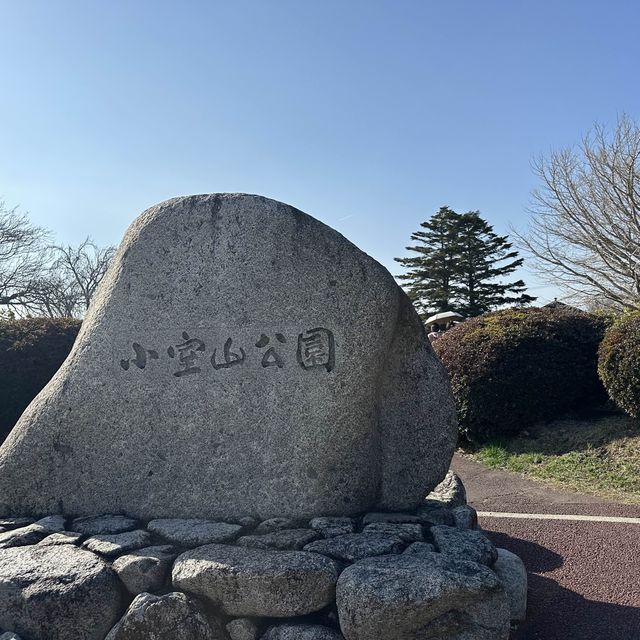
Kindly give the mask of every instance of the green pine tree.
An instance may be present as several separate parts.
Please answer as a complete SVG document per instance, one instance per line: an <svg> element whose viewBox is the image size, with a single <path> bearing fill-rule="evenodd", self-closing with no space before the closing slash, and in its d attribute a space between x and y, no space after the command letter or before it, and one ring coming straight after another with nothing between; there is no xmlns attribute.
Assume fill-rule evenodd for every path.
<svg viewBox="0 0 640 640"><path fill-rule="evenodd" d="M394 259L408 269L397 278L406 282L406 291L421 315L425 316L435 312L452 310L454 303L454 283L452 279L455 266L455 243L457 223L459 215L445 205L428 220L420 224L422 229L412 234L411 238L416 244L405 248L409 251L416 252L417 256Z"/></svg>
<svg viewBox="0 0 640 640"><path fill-rule="evenodd" d="M423 317L439 312L453 310L467 317L476 316L493 309L507 305L527 305L536 299L525 293L526 287L522 280L507 282L502 280L522 265L523 261L506 237L495 234L492 226L481 217L478 211L459 214L448 207L441 207L439 211L421 225L422 229L412 234L411 238L416 244L405 248L419 255L394 259L408 269L398 279L405 282L406 291Z"/></svg>
<svg viewBox="0 0 640 640"><path fill-rule="evenodd" d="M519 258L517 252L506 236L498 236L491 225L481 217L479 211L471 211L459 216L456 238L455 261L455 297L458 302L457 312L468 317L476 316L496 308L508 305L527 305L536 299L525 293L526 285L522 280L504 282L504 278L512 273L523 264L523 258Z"/></svg>

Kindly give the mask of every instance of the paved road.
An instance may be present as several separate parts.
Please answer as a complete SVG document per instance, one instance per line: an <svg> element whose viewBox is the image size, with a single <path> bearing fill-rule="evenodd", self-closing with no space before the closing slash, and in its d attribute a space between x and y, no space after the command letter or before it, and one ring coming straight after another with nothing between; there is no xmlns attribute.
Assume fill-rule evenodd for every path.
<svg viewBox="0 0 640 640"><path fill-rule="evenodd" d="M497 545L515 552L522 558L529 573L529 600L527 620L513 636L515 640L640 640L640 524L585 521L481 517L480 523ZM481 512L505 512L539 514L576 514L602 516L640 517L640 506L616 504L602 499L570 492L553 490L512 473L490 470L468 459L455 456L452 468L460 475L467 489L469 503Z"/></svg>

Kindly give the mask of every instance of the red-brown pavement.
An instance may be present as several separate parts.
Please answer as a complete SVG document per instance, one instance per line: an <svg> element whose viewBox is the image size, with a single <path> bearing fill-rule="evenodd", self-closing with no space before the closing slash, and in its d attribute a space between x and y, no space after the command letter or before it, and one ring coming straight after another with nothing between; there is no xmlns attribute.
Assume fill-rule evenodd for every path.
<svg viewBox="0 0 640 640"><path fill-rule="evenodd" d="M513 635L514 640L640 640L640 523L563 520L531 518L490 517L480 515L480 524L498 546L511 550L522 558L529 575L529 586L527 619ZM625 505L573 492L557 490L509 472L489 469L466 457L456 455L451 467L462 479L467 490L468 502L479 512L580 515L611 517L640 518L640 505Z"/></svg>

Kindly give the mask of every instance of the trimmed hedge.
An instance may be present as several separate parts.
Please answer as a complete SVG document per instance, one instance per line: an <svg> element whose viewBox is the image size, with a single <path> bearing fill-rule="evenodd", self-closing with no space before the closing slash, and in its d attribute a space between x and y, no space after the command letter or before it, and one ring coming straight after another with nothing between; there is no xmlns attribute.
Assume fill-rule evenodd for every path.
<svg viewBox="0 0 640 640"><path fill-rule="evenodd" d="M612 401L627 413L635 418L640 417L640 312L633 312L624 315L614 323L607 331L599 350L598 370L600 378Z"/></svg>
<svg viewBox="0 0 640 640"><path fill-rule="evenodd" d="M57 371L69 353L82 323L73 319L57 319L35 318L20 320L0 320L0 443L4 440L24 410Z"/></svg>
<svg viewBox="0 0 640 640"><path fill-rule="evenodd" d="M576 310L528 308L504 310L483 315L455 326L436 341L434 346L450 375L457 406L461 438L475 444L495 438L514 434L538 422L555 418L570 410L578 410L604 402L606 395L597 375L597 351L605 329L605 319Z"/></svg>

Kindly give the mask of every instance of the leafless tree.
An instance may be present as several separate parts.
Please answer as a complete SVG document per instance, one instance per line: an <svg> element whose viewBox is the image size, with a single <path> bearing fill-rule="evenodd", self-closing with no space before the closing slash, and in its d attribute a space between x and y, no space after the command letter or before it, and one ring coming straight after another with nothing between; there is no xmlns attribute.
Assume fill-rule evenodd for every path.
<svg viewBox="0 0 640 640"><path fill-rule="evenodd" d="M35 281L32 292L20 311L18 315L43 316L52 318L57 317L75 317L82 316L84 312L78 290L73 283L57 274L49 269L39 280Z"/></svg>
<svg viewBox="0 0 640 640"><path fill-rule="evenodd" d="M36 282L42 275L48 260L48 252L46 247L47 231L30 223L26 215L18 212L17 207L8 208L4 202L0 200L0 307L13 310L20 309L29 301Z"/></svg>
<svg viewBox="0 0 640 640"><path fill-rule="evenodd" d="M100 282L104 276L115 251L114 247L100 247L87 237L79 246L50 246L51 263L41 277L35 284L33 293L27 306L31 312L52 317L62 316L69 317L80 317L84 315Z"/></svg>
<svg viewBox="0 0 640 640"><path fill-rule="evenodd" d="M108 267L115 253L115 247L111 246L105 247L99 247L88 236L78 247L66 246L56 246L52 247L56 259L52 265L52 270L61 276L64 281L68 281L77 289L83 311L88 309L92 298Z"/></svg>
<svg viewBox="0 0 640 640"><path fill-rule="evenodd" d="M17 207L10 208L0 200L0 313L9 316L81 317L86 312L97 287L102 279L115 252L115 247L99 247L88 237L77 246L53 246L48 243L49 231L30 223L26 214L19 213Z"/></svg>
<svg viewBox="0 0 640 640"><path fill-rule="evenodd" d="M613 132L597 124L576 147L553 152L548 158L541 157L534 162L534 170L542 184L533 194L528 231L524 233L514 232L523 250L529 253L538 272L573 296L586 302L595 298L619 308L640 309L640 127L629 115L621 115Z"/></svg>

